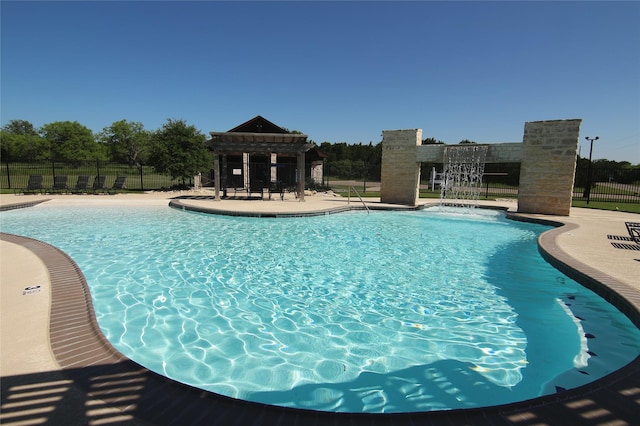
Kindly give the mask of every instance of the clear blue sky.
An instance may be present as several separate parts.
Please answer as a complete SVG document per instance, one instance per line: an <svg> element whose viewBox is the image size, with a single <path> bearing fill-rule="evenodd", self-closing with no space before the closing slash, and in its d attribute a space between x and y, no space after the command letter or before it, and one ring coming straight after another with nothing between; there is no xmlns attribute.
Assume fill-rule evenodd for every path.
<svg viewBox="0 0 640 426"><path fill-rule="evenodd" d="M521 142L525 121L581 118L581 156L588 157L589 145L584 136L601 137L594 145L593 157L640 164L640 2L366 2L222 2L210 1L188 2L149 1L133 2L1 2L1 124L13 119L29 120L37 127L54 121L75 120L97 132L119 119L142 122L147 130L159 129L168 118L183 119L203 132L226 131L258 114L287 129L301 131L317 142L379 143L382 130L421 128L424 136L455 144L465 138L478 142Z"/></svg>

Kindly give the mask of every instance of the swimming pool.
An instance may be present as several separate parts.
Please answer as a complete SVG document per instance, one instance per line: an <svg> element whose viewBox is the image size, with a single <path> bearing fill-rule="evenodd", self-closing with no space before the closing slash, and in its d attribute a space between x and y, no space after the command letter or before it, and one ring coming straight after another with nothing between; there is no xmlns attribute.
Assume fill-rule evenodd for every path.
<svg viewBox="0 0 640 426"><path fill-rule="evenodd" d="M54 244L71 255L81 267L91 287L99 323L108 338L124 354L151 369L181 381L230 396L275 404L331 411L418 411L491 405L528 398L588 382L625 364L638 354L638 330L627 320L596 296L551 268L537 256L535 238L546 226L508 222L497 212L482 211L472 216L457 217L428 211L362 214L355 213L309 218L266 220L193 214L165 208L119 208L86 207L79 216L77 209L43 206L3 215L3 231L34 237ZM33 229L32 223L47 223L46 229Z"/></svg>

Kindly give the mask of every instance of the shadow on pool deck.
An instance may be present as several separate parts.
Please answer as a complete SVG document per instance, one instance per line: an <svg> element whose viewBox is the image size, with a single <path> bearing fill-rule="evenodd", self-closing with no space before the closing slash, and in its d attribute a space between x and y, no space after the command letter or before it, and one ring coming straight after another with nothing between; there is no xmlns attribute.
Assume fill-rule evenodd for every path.
<svg viewBox="0 0 640 426"><path fill-rule="evenodd" d="M49 270L51 285L50 337L52 350L60 366L59 370L3 376L1 382L1 404L0 421L4 424L33 424L40 423L74 425L96 424L207 425L385 425L462 424L477 425L611 425L638 424L640 417L640 357L621 369L588 385L532 400L499 406L474 409L398 414L345 414L289 409L237 400L181 384L149 371L124 357L112 348L100 332L94 317L90 297L83 275L72 259L50 245L22 237L0 234L0 239L27 247L39 257ZM637 320L638 315L636 290L632 307ZM559 256L561 266L572 262Z"/></svg>
<svg viewBox="0 0 640 426"><path fill-rule="evenodd" d="M337 414L300 410L293 410L235 400L179 384L152 373L130 361L2 378L2 425L44 423L58 425L115 424L124 425L313 425L422 425L426 424L475 425L633 425L638 424L640 390L638 386L639 368L627 367L606 380L606 386L588 387L545 398L509 405L476 409L399 414Z"/></svg>

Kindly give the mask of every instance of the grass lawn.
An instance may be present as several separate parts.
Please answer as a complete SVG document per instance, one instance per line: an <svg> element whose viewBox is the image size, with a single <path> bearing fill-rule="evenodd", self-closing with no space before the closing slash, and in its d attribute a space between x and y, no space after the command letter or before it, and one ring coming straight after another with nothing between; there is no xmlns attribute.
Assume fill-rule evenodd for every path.
<svg viewBox="0 0 640 426"><path fill-rule="evenodd" d="M572 201L572 207L589 208L594 209L607 210L620 211L632 213L636 213L640 214L640 203L624 203L608 202L592 201L588 204L584 201Z"/></svg>

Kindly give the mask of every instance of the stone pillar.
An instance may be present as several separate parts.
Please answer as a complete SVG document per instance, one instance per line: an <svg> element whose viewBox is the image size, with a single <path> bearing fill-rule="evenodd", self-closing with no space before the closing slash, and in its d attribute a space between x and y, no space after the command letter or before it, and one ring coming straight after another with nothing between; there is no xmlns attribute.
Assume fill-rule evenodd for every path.
<svg viewBox="0 0 640 426"><path fill-rule="evenodd" d="M518 201L518 212L569 216L571 206L577 156L581 118L570 120L557 120L529 122L525 123L523 143Z"/></svg>
<svg viewBox="0 0 640 426"><path fill-rule="evenodd" d="M319 185L323 184L323 167L324 163L323 160L315 160L317 161L312 161L310 166L311 170L311 180L315 183Z"/></svg>
<svg viewBox="0 0 640 426"><path fill-rule="evenodd" d="M278 181L277 170L277 154L275 153L271 153L270 156L270 182L274 182Z"/></svg>
<svg viewBox="0 0 640 426"><path fill-rule="evenodd" d="M420 165L417 159L417 148L422 142L422 128L405 130L383 131L381 177L381 202L386 203L412 205L416 205L419 198Z"/></svg>
<svg viewBox="0 0 640 426"><path fill-rule="evenodd" d="M242 159L243 179L243 188L248 189L250 185L250 176L249 153L243 153L242 155L243 161Z"/></svg>

